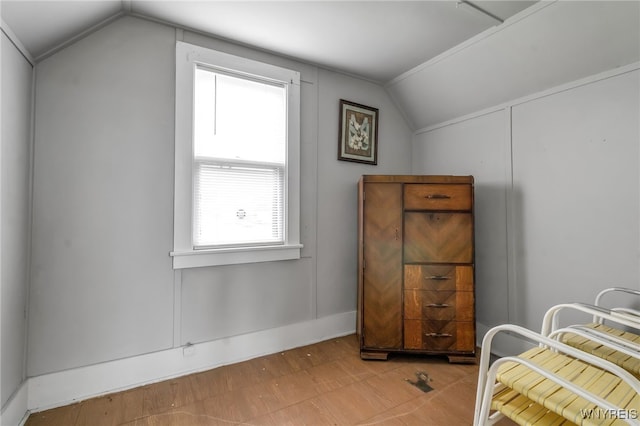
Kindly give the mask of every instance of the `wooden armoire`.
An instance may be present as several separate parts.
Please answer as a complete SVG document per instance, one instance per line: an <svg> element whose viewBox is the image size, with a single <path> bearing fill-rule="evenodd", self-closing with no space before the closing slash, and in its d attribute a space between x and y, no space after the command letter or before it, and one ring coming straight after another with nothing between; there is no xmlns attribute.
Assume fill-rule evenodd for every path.
<svg viewBox="0 0 640 426"><path fill-rule="evenodd" d="M361 359L387 359L389 353L405 352L448 356L450 362L475 362L474 219L474 181L472 176L364 175L358 185L358 329Z"/></svg>

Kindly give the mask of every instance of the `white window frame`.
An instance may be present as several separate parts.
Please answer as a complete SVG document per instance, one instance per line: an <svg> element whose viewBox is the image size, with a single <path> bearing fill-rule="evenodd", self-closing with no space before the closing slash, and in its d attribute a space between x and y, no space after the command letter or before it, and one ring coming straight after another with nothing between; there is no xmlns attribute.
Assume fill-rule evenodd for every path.
<svg viewBox="0 0 640 426"><path fill-rule="evenodd" d="M175 142L174 244L174 249L171 253L174 269L285 260L299 259L301 250L299 213L300 203L300 73L280 67L177 41L176 48ZM193 143L194 76L197 65L278 81L286 85L288 101L287 134L287 153L285 171L285 243L276 245L194 249L192 233L193 219L193 191L194 179L193 166L194 162Z"/></svg>

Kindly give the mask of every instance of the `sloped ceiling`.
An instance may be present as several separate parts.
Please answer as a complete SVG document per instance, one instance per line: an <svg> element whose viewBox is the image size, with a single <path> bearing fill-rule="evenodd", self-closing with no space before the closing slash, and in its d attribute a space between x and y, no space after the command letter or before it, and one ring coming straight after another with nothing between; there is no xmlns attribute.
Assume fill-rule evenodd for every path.
<svg viewBox="0 0 640 426"><path fill-rule="evenodd" d="M535 3L523 0L462 2L454 0L428 1L160 1L134 0L61 1L10 0L1 2L2 19L36 60L45 57L59 46L106 20L124 13L155 19L215 36L383 83L495 25Z"/></svg>
<svg viewBox="0 0 640 426"><path fill-rule="evenodd" d="M527 10L516 19L484 33L396 78L385 86L402 110L409 124L416 131L511 101L558 86L618 68L636 64L640 61L640 1L559 1L539 4Z"/></svg>
<svg viewBox="0 0 640 426"><path fill-rule="evenodd" d="M208 1L92 0L88 1L58 0L1 0L2 29L14 35L36 63L77 39L126 14L167 23L384 84L411 128L417 131L508 101L601 72L640 61L640 0L612 1L545 0L541 1L509 0L500 1L476 0L472 2L452 0L408 1Z"/></svg>

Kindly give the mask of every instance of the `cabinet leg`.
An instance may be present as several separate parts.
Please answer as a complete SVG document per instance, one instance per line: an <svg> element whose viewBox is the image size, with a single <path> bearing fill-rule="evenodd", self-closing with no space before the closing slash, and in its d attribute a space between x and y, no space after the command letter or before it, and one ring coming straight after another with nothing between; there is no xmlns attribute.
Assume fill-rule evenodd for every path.
<svg viewBox="0 0 640 426"><path fill-rule="evenodd" d="M450 355L449 354L448 359L450 363L471 364L477 364L478 361L476 356L474 355L466 355L468 356L460 355Z"/></svg>
<svg viewBox="0 0 640 426"><path fill-rule="evenodd" d="M361 359L366 360L382 360L386 361L388 358L389 353L387 352L377 352L361 351L360 353Z"/></svg>

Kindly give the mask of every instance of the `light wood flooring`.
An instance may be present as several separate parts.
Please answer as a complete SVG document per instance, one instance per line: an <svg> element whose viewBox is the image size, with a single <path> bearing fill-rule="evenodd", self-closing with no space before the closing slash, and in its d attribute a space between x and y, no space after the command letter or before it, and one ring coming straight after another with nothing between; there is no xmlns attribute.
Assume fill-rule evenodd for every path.
<svg viewBox="0 0 640 426"><path fill-rule="evenodd" d="M255 359L88 400L63 407L31 414L25 426L82 426L121 425L132 426L155 425L197 426L204 425L295 425L416 425L447 426L472 424L478 365L450 364L445 358L393 356L387 361L364 361L360 359L357 336L351 335ZM418 381L420 373L428 374L430 391L425 392L413 384Z"/></svg>

